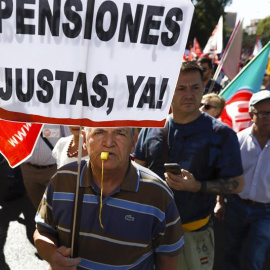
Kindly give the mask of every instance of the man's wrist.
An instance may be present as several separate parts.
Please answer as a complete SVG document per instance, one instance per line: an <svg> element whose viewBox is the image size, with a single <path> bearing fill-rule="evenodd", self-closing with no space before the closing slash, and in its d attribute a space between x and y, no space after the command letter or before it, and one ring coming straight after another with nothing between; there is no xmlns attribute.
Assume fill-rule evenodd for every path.
<svg viewBox="0 0 270 270"><path fill-rule="evenodd" d="M207 186L205 181L200 181L201 186L198 192L204 193L206 190Z"/></svg>

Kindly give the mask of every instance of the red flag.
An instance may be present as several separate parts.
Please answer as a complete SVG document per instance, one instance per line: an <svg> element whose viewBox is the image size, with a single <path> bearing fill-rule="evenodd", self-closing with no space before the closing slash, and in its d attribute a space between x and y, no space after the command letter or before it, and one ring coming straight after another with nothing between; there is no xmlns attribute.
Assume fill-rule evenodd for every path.
<svg viewBox="0 0 270 270"><path fill-rule="evenodd" d="M243 27L243 21L239 21L234 30L225 49L222 57L223 59L223 69L227 77L231 80L238 74L239 70L239 63L241 52L242 45Z"/></svg>
<svg viewBox="0 0 270 270"><path fill-rule="evenodd" d="M218 65L219 63L220 62L217 54L214 54L213 57L213 62Z"/></svg>
<svg viewBox="0 0 270 270"><path fill-rule="evenodd" d="M196 59L200 57L202 53L201 48L196 38L194 38L193 43L193 48L190 44L189 48L188 61L196 60Z"/></svg>
<svg viewBox="0 0 270 270"><path fill-rule="evenodd" d="M262 49L262 45L261 41L260 36L257 36L256 42L254 48L252 55L253 57L257 55L260 51Z"/></svg>
<svg viewBox="0 0 270 270"><path fill-rule="evenodd" d="M198 57L200 57L202 53L202 51L199 43L198 42L197 38L194 38L193 45L193 50Z"/></svg>
<svg viewBox="0 0 270 270"><path fill-rule="evenodd" d="M221 16L218 22L218 23L212 33L203 51L203 53L214 54L218 54L222 52L223 46L223 17Z"/></svg>
<svg viewBox="0 0 270 270"><path fill-rule="evenodd" d="M10 167L14 168L20 164L29 157L32 153L37 140L40 133L43 125L41 124L23 123L6 121L4 120L0 120L0 151L8 162Z"/></svg>
<svg viewBox="0 0 270 270"><path fill-rule="evenodd" d="M188 61L192 61L195 57L194 52L192 47L190 46L188 57Z"/></svg>

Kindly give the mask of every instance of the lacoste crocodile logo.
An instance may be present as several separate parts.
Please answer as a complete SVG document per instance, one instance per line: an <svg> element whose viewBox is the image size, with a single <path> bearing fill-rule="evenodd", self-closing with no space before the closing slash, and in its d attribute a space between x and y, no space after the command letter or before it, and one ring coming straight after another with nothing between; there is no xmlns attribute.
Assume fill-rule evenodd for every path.
<svg viewBox="0 0 270 270"><path fill-rule="evenodd" d="M131 215L126 215L125 218L125 220L129 221L133 221L136 219Z"/></svg>

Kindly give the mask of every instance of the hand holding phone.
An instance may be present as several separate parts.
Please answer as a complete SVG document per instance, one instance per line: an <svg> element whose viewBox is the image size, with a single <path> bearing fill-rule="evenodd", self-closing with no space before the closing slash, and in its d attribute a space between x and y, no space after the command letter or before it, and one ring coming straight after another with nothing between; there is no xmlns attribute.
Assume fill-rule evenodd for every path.
<svg viewBox="0 0 270 270"><path fill-rule="evenodd" d="M178 163L166 163L164 164L165 170L165 172L169 172L176 175L180 175L181 173L181 169Z"/></svg>

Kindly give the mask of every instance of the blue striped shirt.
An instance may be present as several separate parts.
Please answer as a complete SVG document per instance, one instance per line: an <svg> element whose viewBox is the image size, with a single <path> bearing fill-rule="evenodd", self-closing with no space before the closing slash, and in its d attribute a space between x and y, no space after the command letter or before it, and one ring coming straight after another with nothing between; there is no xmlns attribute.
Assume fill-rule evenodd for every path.
<svg viewBox="0 0 270 270"><path fill-rule="evenodd" d="M80 178L80 188L84 188L79 237L79 248L78 253L81 260L78 269L153 269L155 253L173 256L178 254L184 242L180 218L174 201L172 192L164 181L148 169L131 162L124 180L119 188L109 196L103 198L102 221L104 228L100 226L99 218L100 202L100 189L91 179L91 171L89 163L83 162ZM59 244L70 248L71 238L71 230L73 217L74 193L76 187L77 171L77 163L72 163L61 168L52 179L48 187L37 214L36 219L37 227L40 232L50 233L59 239Z"/></svg>

